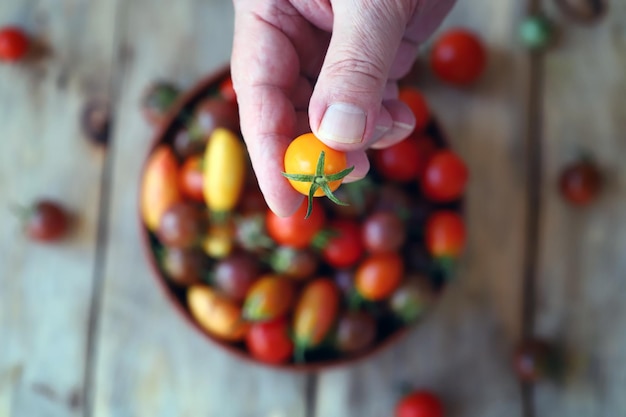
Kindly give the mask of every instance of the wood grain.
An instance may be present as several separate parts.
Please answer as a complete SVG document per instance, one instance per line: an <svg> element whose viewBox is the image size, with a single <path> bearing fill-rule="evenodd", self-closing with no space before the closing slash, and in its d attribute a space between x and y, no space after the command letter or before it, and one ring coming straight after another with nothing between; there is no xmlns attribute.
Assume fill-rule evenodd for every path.
<svg viewBox="0 0 626 417"><path fill-rule="evenodd" d="M94 411L94 416L180 416L303 417L305 413L305 378L272 371L240 362L210 344L179 316L160 291L149 270L140 246L137 212L138 188L141 166L151 141L151 132L139 113L138 102L145 87L156 78L168 78L187 88L211 71L228 62L231 48L233 14L231 2L223 0L183 0L174 2L140 0L125 3L119 24L119 47L121 53L117 123L114 134L106 261L103 278L102 313L98 334Z"/></svg>
<svg viewBox="0 0 626 417"><path fill-rule="evenodd" d="M108 98L113 48L111 28L117 1L93 2L85 0L63 0L52 2L24 0L3 0L0 4L0 25L11 23L22 26L50 50L47 55L18 65L0 65L0 252L0 416L82 416L86 348L87 320L91 296L100 190L98 186L103 164L103 152L84 139L79 129L79 117L83 104L93 97ZM10 204L27 204L40 197L57 199L73 212L78 220L69 237L58 245L43 245L29 242L22 234L17 220L7 211Z"/></svg>
<svg viewBox="0 0 626 417"><path fill-rule="evenodd" d="M542 193L543 207L540 272L538 277L537 332L563 346L571 364L563 383L542 383L536 390L537 415L564 416L613 416L626 415L626 399L623 394L626 375L623 368L626 361L626 314L623 299L626 286L626 171L624 167L626 114L626 3L611 2L607 18L595 26L578 26L554 13L562 30L561 44L546 55L546 79L544 125L544 161L546 175ZM607 187L598 203L583 209L572 208L562 201L557 191L558 174L564 165L574 159L579 150L587 151L596 159L607 176Z"/></svg>
<svg viewBox="0 0 626 417"><path fill-rule="evenodd" d="M477 31L487 43L490 59L488 71L483 80L471 89L461 90L444 85L430 76L427 68L423 68L422 87L455 148L470 163L471 179L467 200L468 246L456 281L452 283L433 313L399 345L372 361L350 370L329 373L321 376L318 391L317 416L322 417L390 415L399 394L394 388L400 382L408 382L419 388L427 388L439 393L446 403L449 416L520 416L521 412L519 387L509 367L511 349L521 332L521 300L523 245L525 234L525 169L524 106L527 78L527 62L524 50L516 46L516 27L524 11L522 2L511 0L497 2L482 0L469 2L459 2L445 23L445 27L464 26Z"/></svg>

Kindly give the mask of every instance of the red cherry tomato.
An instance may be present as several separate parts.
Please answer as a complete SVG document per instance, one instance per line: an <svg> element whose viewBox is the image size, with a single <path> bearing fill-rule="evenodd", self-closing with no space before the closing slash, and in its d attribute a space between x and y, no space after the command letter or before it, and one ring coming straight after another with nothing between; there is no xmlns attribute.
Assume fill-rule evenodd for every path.
<svg viewBox="0 0 626 417"><path fill-rule="evenodd" d="M322 256L327 263L336 268L346 268L355 264L361 257L364 250L361 229L357 222L349 220L336 220L329 225L328 231L338 234L328 240L322 250Z"/></svg>
<svg viewBox="0 0 626 417"><path fill-rule="evenodd" d="M465 226L463 220L458 213L446 210L440 210L431 215L426 223L425 230L425 240L427 248L430 254L435 257L457 257L462 251L465 245L466 233Z"/></svg>
<svg viewBox="0 0 626 417"><path fill-rule="evenodd" d="M204 203L203 184L203 176L202 157L197 155L196 156L192 156L185 160L179 173L179 185L182 195L191 200Z"/></svg>
<svg viewBox="0 0 626 417"><path fill-rule="evenodd" d="M236 94L233 85L232 79L229 77L220 83L219 87L219 91L222 96L227 100L232 102L236 102Z"/></svg>
<svg viewBox="0 0 626 417"><path fill-rule="evenodd" d="M361 263L355 273L355 287L357 291L364 299L372 301L379 301L388 298L399 286L404 274L404 265L402 257L398 253L392 252L372 254Z"/></svg>
<svg viewBox="0 0 626 417"><path fill-rule="evenodd" d="M419 179L423 174L427 163L430 158L436 151L436 146L432 139L427 136L413 135L402 141L387 148L375 150L373 154L374 167L385 178L393 181L406 182Z"/></svg>
<svg viewBox="0 0 626 417"><path fill-rule="evenodd" d="M289 360L293 352L293 343L289 336L289 327L287 319L283 317L273 321L261 323L256 323L251 326L246 338L246 344L252 356L257 359L263 362L273 364L283 363Z"/></svg>
<svg viewBox="0 0 626 417"><path fill-rule="evenodd" d="M597 166L591 161L583 161L577 161L564 167L559 178L559 187L561 194L566 201L576 206L584 206L594 201L598 196L601 190L603 180L602 175Z"/></svg>
<svg viewBox="0 0 626 417"><path fill-rule="evenodd" d="M27 53L29 45L29 41L27 36L24 31L17 27L9 26L0 29L0 61L11 62L16 62L22 59Z"/></svg>
<svg viewBox="0 0 626 417"><path fill-rule="evenodd" d="M468 168L462 159L456 154L449 150L442 150L434 154L430 159L426 167L421 183L423 193L427 199L437 202L449 202L461 197L465 189L469 174Z"/></svg>
<svg viewBox="0 0 626 417"><path fill-rule="evenodd" d="M442 404L438 397L432 393L427 391L416 391L406 396L400 400L396 406L395 413L395 417L444 417L444 409Z"/></svg>
<svg viewBox="0 0 626 417"><path fill-rule="evenodd" d="M454 29L448 31L441 36L434 44L431 55L431 67L435 74L443 81L453 85L462 86L468 85L476 81L483 74L486 64L486 51L481 41L476 34L464 29Z"/></svg>
<svg viewBox="0 0 626 417"><path fill-rule="evenodd" d="M325 222L325 213L320 203L314 199L313 204L313 208L309 217L305 220L305 216L307 209L307 201L305 200L298 210L292 216L286 217L279 217L270 210L267 211L266 220L266 224L268 235L279 244L296 248L304 248L309 246L313 238L321 229Z"/></svg>
<svg viewBox="0 0 626 417"><path fill-rule="evenodd" d="M420 132L424 130L430 121L431 117L430 110L426 101L421 93L416 89L412 87L406 87L406 86L399 89L399 100L407 104L415 116L416 122L414 132Z"/></svg>

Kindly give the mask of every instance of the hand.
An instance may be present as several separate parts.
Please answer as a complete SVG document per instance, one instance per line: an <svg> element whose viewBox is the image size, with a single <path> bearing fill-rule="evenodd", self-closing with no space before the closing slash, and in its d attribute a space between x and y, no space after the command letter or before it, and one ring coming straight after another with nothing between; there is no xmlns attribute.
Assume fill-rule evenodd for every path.
<svg viewBox="0 0 626 417"><path fill-rule="evenodd" d="M231 65L233 84L238 98L242 131L261 190L271 210L282 217L292 214L302 202L303 196L294 191L282 174L284 153L288 145L297 135L311 131L330 147L347 152L349 165L356 166L346 181L354 181L366 175L370 165L364 152L367 148L389 146L407 137L413 129L415 121L410 109L397 99L398 94L397 81L409 71L416 57L418 46L436 29L452 7L455 0L235 0L235 33Z"/></svg>

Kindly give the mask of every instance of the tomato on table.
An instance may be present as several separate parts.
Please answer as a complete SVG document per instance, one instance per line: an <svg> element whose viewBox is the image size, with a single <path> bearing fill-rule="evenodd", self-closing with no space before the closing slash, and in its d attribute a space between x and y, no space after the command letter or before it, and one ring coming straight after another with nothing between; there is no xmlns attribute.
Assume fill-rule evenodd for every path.
<svg viewBox="0 0 626 417"><path fill-rule="evenodd" d="M346 268L354 265L361 257L364 251L360 225L355 220L337 219L330 223L326 232L333 234L324 243L322 249L322 255L325 261L334 268Z"/></svg>
<svg viewBox="0 0 626 417"><path fill-rule="evenodd" d="M24 58L28 51L29 45L29 38L23 30L14 26L8 26L6 27L0 28L0 61L9 62L16 62Z"/></svg>
<svg viewBox="0 0 626 417"><path fill-rule="evenodd" d="M322 228L326 221L326 216L323 207L315 200L312 205L312 209L308 218L304 217L308 209L307 202L304 202L294 214L288 217L280 217L268 209L266 217L266 225L268 236L281 245L290 246L294 248L304 248L309 246L315 236Z"/></svg>
<svg viewBox="0 0 626 417"><path fill-rule="evenodd" d="M486 65L486 52L482 42L478 36L471 31L461 28L455 28L447 31L438 39L434 43L431 54L431 67L436 76L443 81L453 85L464 86L474 83L483 73Z"/></svg>
<svg viewBox="0 0 626 417"><path fill-rule="evenodd" d="M204 203L203 184L203 158L199 155L194 155L186 159L181 167L179 175L179 187L183 196L194 201Z"/></svg>
<svg viewBox="0 0 626 417"><path fill-rule="evenodd" d="M246 345L251 355L255 358L263 362L271 364L278 364L286 362L291 358L293 352L294 346L289 336L289 325L287 319L283 317L276 320L262 323L256 323L251 326L246 337Z"/></svg>
<svg viewBox="0 0 626 417"><path fill-rule="evenodd" d="M416 391L407 395L400 400L396 406L395 413L395 417L444 417L444 407L440 400L435 394L428 391Z"/></svg>
<svg viewBox="0 0 626 417"><path fill-rule="evenodd" d="M42 199L35 202L30 207L15 207L15 214L20 218L26 234L30 239L41 242L54 242L59 240L67 234L70 224L70 214L59 202L46 199Z"/></svg>
<svg viewBox="0 0 626 417"><path fill-rule="evenodd" d="M461 197L465 189L469 176L469 171L464 161L454 152L450 150L441 150L432 155L425 169L421 182L422 191L426 198L435 202L449 202Z"/></svg>
<svg viewBox="0 0 626 417"><path fill-rule="evenodd" d="M431 112L426 100L420 91L412 87L405 86L400 88L399 93L399 100L403 102L411 109L416 121L414 132L422 132L428 125L431 119Z"/></svg>
<svg viewBox="0 0 626 417"><path fill-rule="evenodd" d="M458 213L448 210L439 210L431 215L426 222L425 231L425 240L427 248L430 254L437 258L455 258L461 253L464 247L466 238L466 233L464 221Z"/></svg>
<svg viewBox="0 0 626 417"><path fill-rule="evenodd" d="M327 196L333 202L340 205L346 205L335 197L333 193L340 185L345 177L352 171L354 167L347 168L347 158L345 153L331 148L324 144L312 133L306 133L293 140L287 148L284 158L284 175L295 190L308 197L309 203L305 217L309 217L313 197Z"/></svg>
<svg viewBox="0 0 626 417"><path fill-rule="evenodd" d="M559 177L559 189L562 196L566 201L575 206L584 206L589 204L597 198L601 190L603 181L602 174L592 160L579 160L565 166L562 170Z"/></svg>
<svg viewBox="0 0 626 417"><path fill-rule="evenodd" d="M385 178L393 181L406 182L417 180L422 176L428 161L436 150L436 145L430 137L419 135L412 135L402 141L389 147L373 151L373 164L377 171Z"/></svg>
<svg viewBox="0 0 626 417"><path fill-rule="evenodd" d="M390 296L398 287L402 279L404 271L404 265L402 257L398 253L392 252L374 254L365 259L358 267L355 274L355 287L359 295L367 300L374 301L380 301Z"/></svg>

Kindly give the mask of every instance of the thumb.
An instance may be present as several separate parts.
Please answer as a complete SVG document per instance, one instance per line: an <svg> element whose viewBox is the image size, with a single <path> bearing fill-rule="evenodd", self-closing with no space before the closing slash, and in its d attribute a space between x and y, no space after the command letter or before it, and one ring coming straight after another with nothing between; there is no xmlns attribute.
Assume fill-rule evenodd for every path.
<svg viewBox="0 0 626 417"><path fill-rule="evenodd" d="M366 142L370 142L380 137L391 129L393 123L392 116L381 104L390 69L404 35L407 23L413 12L413 1L391 0L333 0L332 4L334 17L332 36L326 56L309 105L309 115L312 131L324 142L335 149L349 151L364 148ZM414 126L408 125L404 126L407 136Z"/></svg>

